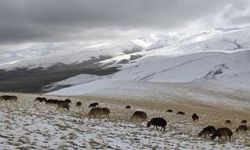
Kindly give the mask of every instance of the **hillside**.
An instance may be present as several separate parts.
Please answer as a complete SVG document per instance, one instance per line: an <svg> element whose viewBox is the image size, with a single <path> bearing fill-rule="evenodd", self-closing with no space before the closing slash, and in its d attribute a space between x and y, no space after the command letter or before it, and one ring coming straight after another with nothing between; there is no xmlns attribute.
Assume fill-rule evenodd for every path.
<svg viewBox="0 0 250 150"><path fill-rule="evenodd" d="M0 74L1 91L32 92L49 92L85 82L85 81L72 84L63 84L61 86L59 82L82 74L93 75L97 77L97 79L110 78L113 80L128 81L153 82L160 82L164 83L169 82L190 82L196 80L201 80L206 79L230 87L244 89L248 89L249 82L248 78L249 74L248 63L249 65L249 52L247 51L250 47L249 38L248 34L250 30L247 26L246 28L220 29L216 29L202 32L186 33L181 33L157 35L151 34L129 39L123 39L96 44L97 45L86 46L78 50L54 52L50 51L35 56L31 55L21 58L26 51L18 51L9 53L5 55L1 55ZM33 54L32 49L29 53Z"/></svg>

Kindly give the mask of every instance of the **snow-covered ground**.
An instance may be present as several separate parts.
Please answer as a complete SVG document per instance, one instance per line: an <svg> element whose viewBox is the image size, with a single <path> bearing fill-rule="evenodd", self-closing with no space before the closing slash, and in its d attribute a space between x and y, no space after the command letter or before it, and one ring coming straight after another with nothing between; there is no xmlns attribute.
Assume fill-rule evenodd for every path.
<svg viewBox="0 0 250 150"><path fill-rule="evenodd" d="M82 74L69 78L68 79L53 83L45 87L47 91L53 90L59 87L70 86L81 84L83 84L97 80L104 78L106 78L106 76L101 76L86 74Z"/></svg>
<svg viewBox="0 0 250 150"><path fill-rule="evenodd" d="M211 149L220 150L241 149L245 150L249 149L249 143L250 133L234 133L232 144L227 142L219 145L217 141L212 142L208 139L199 138L197 135L202 128L207 125L204 121L212 120L205 115L199 116L202 118L200 123L193 123L189 115L185 116L180 116L173 114L168 114L164 112L142 109L147 113L149 118L158 116L162 116L167 120L168 124L166 128L166 132L156 130L151 128L149 130L146 126L146 122L138 123L127 121L134 109L130 110L123 110L123 106L101 103L102 106L110 107L111 111L111 115L110 119L89 119L85 116L88 111L88 103L82 101L83 105L81 109L74 108L75 101L73 101L70 112L63 112L57 111L55 107L36 103L35 108L33 103L34 96L23 95L17 104L13 103L7 103L1 102L0 116L1 120L0 133L0 145L1 149L87 149L186 149ZM121 114L124 116L119 116Z"/></svg>

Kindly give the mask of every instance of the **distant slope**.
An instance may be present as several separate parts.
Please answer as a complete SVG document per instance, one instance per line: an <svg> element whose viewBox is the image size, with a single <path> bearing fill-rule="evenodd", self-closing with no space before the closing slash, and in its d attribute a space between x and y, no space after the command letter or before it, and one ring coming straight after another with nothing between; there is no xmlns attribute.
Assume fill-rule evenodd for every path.
<svg viewBox="0 0 250 150"><path fill-rule="evenodd" d="M241 107L249 106L250 102L250 95L248 94L250 90L250 50L231 53L213 52L206 52L176 57L158 56L145 57L129 65L123 66L122 70L105 79L94 80L94 81L66 88L49 93L53 95L93 95L117 97L122 97L144 99L156 99L160 100L169 99L180 99L201 100L207 103L221 103L227 105L233 105Z"/></svg>
<svg viewBox="0 0 250 150"><path fill-rule="evenodd" d="M225 77L229 78L229 76L237 78L237 75L246 74L250 72L250 66L249 68L250 60L250 50L245 50L247 51L242 51L233 53L211 52L206 52L194 54L175 57L159 56L155 56L145 57L134 63L126 66L119 72L113 75L113 79L120 80L133 80L137 81L158 82L189 82L201 79L218 80L224 79Z"/></svg>

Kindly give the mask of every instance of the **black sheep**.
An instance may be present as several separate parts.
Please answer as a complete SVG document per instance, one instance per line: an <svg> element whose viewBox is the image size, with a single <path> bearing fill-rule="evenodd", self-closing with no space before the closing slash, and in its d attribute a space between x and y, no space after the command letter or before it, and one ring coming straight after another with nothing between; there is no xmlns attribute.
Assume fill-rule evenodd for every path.
<svg viewBox="0 0 250 150"><path fill-rule="evenodd" d="M176 113L179 115L185 115L185 112L179 111Z"/></svg>
<svg viewBox="0 0 250 150"><path fill-rule="evenodd" d="M231 130L228 128L219 128L219 130L218 128L212 136L211 135L211 140L214 140L217 136L219 139L219 143L221 141L222 143L222 138L223 136L227 138L225 139L229 139L229 142L231 142L231 137L233 134L232 130Z"/></svg>
<svg viewBox="0 0 250 150"><path fill-rule="evenodd" d="M169 113L172 113L174 111L170 109L166 111Z"/></svg>
<svg viewBox="0 0 250 150"><path fill-rule="evenodd" d="M207 135L214 134L216 130L214 126L209 126L205 127L199 134L199 138L200 137L204 136L206 139Z"/></svg>
<svg viewBox="0 0 250 150"><path fill-rule="evenodd" d="M236 132L241 132L239 131L245 132L249 129L248 128L246 125L240 125L236 130Z"/></svg>
<svg viewBox="0 0 250 150"><path fill-rule="evenodd" d="M131 106L126 106L125 109L131 109Z"/></svg>
<svg viewBox="0 0 250 150"><path fill-rule="evenodd" d="M2 95L1 97L0 95L0 101L4 101L2 100L7 101L12 101L16 102L18 98L17 97L17 96L6 95Z"/></svg>
<svg viewBox="0 0 250 150"><path fill-rule="evenodd" d="M100 104L96 102L95 103L91 103L88 108L92 108L98 106Z"/></svg>
<svg viewBox="0 0 250 150"><path fill-rule="evenodd" d="M81 102L77 102L76 105L76 107L81 107L82 103Z"/></svg>
<svg viewBox="0 0 250 150"><path fill-rule="evenodd" d="M165 132L165 128L167 124L166 120L163 118L159 117L157 118L152 118L147 124L148 129L152 124L155 128L156 126L157 131L158 130L158 126L160 126L162 131L163 128Z"/></svg>
<svg viewBox="0 0 250 150"><path fill-rule="evenodd" d="M199 117L195 112L192 116L193 121L198 121L199 119Z"/></svg>

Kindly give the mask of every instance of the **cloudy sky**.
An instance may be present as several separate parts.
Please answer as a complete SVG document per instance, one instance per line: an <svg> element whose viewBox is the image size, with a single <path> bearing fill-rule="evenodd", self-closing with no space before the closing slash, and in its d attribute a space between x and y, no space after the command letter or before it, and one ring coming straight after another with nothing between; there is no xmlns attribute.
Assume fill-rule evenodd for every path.
<svg viewBox="0 0 250 150"><path fill-rule="evenodd" d="M72 43L113 39L129 36L134 36L149 33L163 33L185 30L199 30L220 27L250 24L250 0L0 0L0 52L12 50L23 49L38 45L42 47L46 47L66 43L66 45L72 45Z"/></svg>

